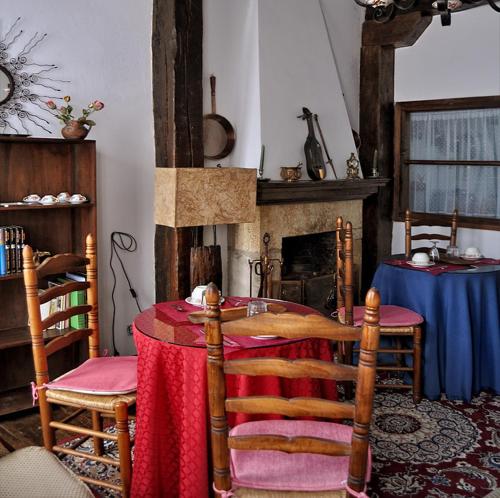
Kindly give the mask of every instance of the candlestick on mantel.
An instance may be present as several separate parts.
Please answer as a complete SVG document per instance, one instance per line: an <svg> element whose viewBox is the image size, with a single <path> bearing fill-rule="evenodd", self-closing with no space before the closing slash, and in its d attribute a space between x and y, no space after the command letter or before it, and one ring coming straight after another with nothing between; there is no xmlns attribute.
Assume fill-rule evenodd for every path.
<svg viewBox="0 0 500 498"><path fill-rule="evenodd" d="M374 178L379 177L380 175L378 168L378 151L376 148L374 151L372 166L371 177Z"/></svg>

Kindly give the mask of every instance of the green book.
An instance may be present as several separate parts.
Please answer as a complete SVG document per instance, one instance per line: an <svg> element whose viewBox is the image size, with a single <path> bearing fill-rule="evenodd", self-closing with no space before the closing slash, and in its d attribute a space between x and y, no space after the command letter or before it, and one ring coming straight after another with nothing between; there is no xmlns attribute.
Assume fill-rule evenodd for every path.
<svg viewBox="0 0 500 498"><path fill-rule="evenodd" d="M74 291L70 293L70 307L86 304L86 294L85 290L77 290L79 291ZM80 315L72 316L70 319L70 327L77 329L82 329L87 327L86 321L86 317L85 313Z"/></svg>
<svg viewBox="0 0 500 498"><path fill-rule="evenodd" d="M85 290L78 290L70 293L69 298L69 307L72 307L84 304L87 302ZM87 318L85 314L80 315L72 316L69 322L70 327L77 329L82 329L87 327ZM67 274L65 278L59 278L58 280L64 283L72 281L83 281L75 279L72 274Z"/></svg>

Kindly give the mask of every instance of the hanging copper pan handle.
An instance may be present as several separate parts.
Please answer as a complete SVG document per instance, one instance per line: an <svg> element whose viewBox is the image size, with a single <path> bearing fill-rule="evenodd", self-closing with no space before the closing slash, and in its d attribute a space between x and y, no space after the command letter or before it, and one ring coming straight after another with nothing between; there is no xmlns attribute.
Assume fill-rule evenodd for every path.
<svg viewBox="0 0 500 498"><path fill-rule="evenodd" d="M230 122L224 117L216 113L216 78L213 74L210 78L211 94L211 104L212 112L204 116L204 157L208 159L220 159L229 155L234 147L236 137L234 129Z"/></svg>

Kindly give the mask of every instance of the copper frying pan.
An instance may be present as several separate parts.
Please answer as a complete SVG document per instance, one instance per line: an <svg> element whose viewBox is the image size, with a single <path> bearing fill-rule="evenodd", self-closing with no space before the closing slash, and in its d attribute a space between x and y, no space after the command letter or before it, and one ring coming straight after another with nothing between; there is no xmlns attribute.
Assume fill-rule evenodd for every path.
<svg viewBox="0 0 500 498"><path fill-rule="evenodd" d="M204 128L203 133L204 157L208 159L220 159L229 155L234 147L236 137L234 129L230 122L224 117L216 113L216 78L213 74L210 78L211 96L211 104L212 112L204 116Z"/></svg>

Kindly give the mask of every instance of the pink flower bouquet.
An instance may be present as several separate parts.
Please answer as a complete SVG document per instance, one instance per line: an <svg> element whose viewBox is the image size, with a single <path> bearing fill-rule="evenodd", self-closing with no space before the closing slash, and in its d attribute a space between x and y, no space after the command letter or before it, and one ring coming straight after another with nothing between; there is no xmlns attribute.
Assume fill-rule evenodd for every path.
<svg viewBox="0 0 500 498"><path fill-rule="evenodd" d="M72 113L74 108L68 103L72 100L70 96L65 96L64 100L67 105L63 105L58 108L54 101L50 100L46 102L47 107L52 110L57 112L54 114L62 123L67 124L72 121L76 120L83 125L88 125L90 128L96 125L95 121L88 119L89 115L96 111L101 111L104 107L103 102L96 100L88 105L87 108L82 109L82 114L79 118L75 118Z"/></svg>

